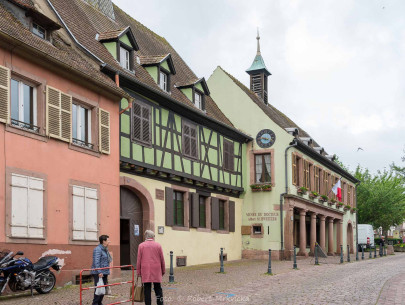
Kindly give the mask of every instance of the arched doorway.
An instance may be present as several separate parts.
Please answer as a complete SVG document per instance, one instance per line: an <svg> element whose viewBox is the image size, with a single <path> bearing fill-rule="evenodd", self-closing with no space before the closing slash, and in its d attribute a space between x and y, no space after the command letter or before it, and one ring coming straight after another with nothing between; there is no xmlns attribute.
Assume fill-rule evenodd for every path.
<svg viewBox="0 0 405 305"><path fill-rule="evenodd" d="M347 243L350 247L350 253L354 253L353 236L353 228L351 223L349 221L347 228Z"/></svg>
<svg viewBox="0 0 405 305"><path fill-rule="evenodd" d="M128 188L122 186L120 189L120 259L121 265L132 265L136 267L138 247L143 240L143 234L144 230L143 225L143 212L141 200L139 198L135 193Z"/></svg>

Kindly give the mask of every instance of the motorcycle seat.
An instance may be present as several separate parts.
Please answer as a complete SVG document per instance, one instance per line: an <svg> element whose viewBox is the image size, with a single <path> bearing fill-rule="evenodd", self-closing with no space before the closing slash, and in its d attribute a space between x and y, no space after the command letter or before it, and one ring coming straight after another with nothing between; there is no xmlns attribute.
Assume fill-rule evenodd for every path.
<svg viewBox="0 0 405 305"><path fill-rule="evenodd" d="M37 262L33 264L33 271L35 271L46 268L48 265L50 268L49 264L54 260L58 258L54 256L47 256L45 257L40 258Z"/></svg>

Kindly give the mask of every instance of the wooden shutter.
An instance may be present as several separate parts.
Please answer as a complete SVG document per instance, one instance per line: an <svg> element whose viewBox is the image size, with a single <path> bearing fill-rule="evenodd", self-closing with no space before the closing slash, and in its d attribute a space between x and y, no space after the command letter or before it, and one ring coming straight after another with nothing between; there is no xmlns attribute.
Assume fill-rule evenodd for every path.
<svg viewBox="0 0 405 305"><path fill-rule="evenodd" d="M73 239L76 240L84 240L85 238L85 187L73 186Z"/></svg>
<svg viewBox="0 0 405 305"><path fill-rule="evenodd" d="M12 174L11 191L11 211L12 215L11 220L11 235L14 237L28 237L28 177Z"/></svg>
<svg viewBox="0 0 405 305"><path fill-rule="evenodd" d="M107 154L110 154L110 113L100 108L99 111L99 133L100 137L99 142L100 152Z"/></svg>
<svg viewBox="0 0 405 305"><path fill-rule="evenodd" d="M166 187L165 190L165 222L166 226L173 226L174 224L174 204L173 193L173 189Z"/></svg>
<svg viewBox="0 0 405 305"><path fill-rule="evenodd" d="M43 233L44 229L43 224L43 197L44 187L42 179L34 178L29 177L28 196L28 237L41 238L43 237Z"/></svg>
<svg viewBox="0 0 405 305"><path fill-rule="evenodd" d="M223 143L223 147L224 151L223 156L224 169L231 171L234 171L234 146L233 142L224 139Z"/></svg>
<svg viewBox="0 0 405 305"><path fill-rule="evenodd" d="M133 103L132 112L133 119L132 128L132 134L133 140L141 140L141 135L142 113L142 109L140 104L136 102Z"/></svg>
<svg viewBox="0 0 405 305"><path fill-rule="evenodd" d="M298 186L297 175L296 176L297 170L297 159L295 154L293 152L292 155L292 184Z"/></svg>
<svg viewBox="0 0 405 305"><path fill-rule="evenodd" d="M197 127L195 126L190 126L190 151L191 155L193 158L197 158L198 157L197 136Z"/></svg>
<svg viewBox="0 0 405 305"><path fill-rule="evenodd" d="M229 201L229 232L235 232L235 202L233 201Z"/></svg>
<svg viewBox="0 0 405 305"><path fill-rule="evenodd" d="M191 227L192 227L196 228L199 227L199 195L196 193L191 193L190 199L191 217L190 221Z"/></svg>
<svg viewBox="0 0 405 305"><path fill-rule="evenodd" d="M183 152L186 156L190 156L191 155L190 142L191 144L190 137L190 128L187 124L183 124Z"/></svg>
<svg viewBox="0 0 405 305"><path fill-rule="evenodd" d="M151 109L147 106L142 106L142 141L146 143L150 143L151 141L151 131L152 129L150 125L151 125L151 118L150 120L151 114Z"/></svg>
<svg viewBox="0 0 405 305"><path fill-rule="evenodd" d="M47 106L46 127L48 137L53 137L59 139L61 134L61 92L58 90L47 85L47 89L46 98Z"/></svg>
<svg viewBox="0 0 405 305"><path fill-rule="evenodd" d="M211 229L215 230L219 230L219 200L218 198L212 197L211 200Z"/></svg>
<svg viewBox="0 0 405 305"><path fill-rule="evenodd" d="M0 122L7 123L9 122L10 114L10 69L7 68L3 66L0 66Z"/></svg>
<svg viewBox="0 0 405 305"><path fill-rule="evenodd" d="M98 235L98 231L97 202L98 198L96 189L85 188L85 208L84 206L85 217L84 221L85 225L85 240L97 240Z"/></svg>
<svg viewBox="0 0 405 305"><path fill-rule="evenodd" d="M62 93L61 94L61 137L60 139L67 142L71 142L72 136L72 130L71 126L72 122L72 96Z"/></svg>

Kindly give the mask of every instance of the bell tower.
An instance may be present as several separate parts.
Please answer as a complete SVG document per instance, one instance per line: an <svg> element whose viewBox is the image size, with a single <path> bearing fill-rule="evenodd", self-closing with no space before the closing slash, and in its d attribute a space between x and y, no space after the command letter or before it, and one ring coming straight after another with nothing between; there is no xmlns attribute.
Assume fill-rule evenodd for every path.
<svg viewBox="0 0 405 305"><path fill-rule="evenodd" d="M260 52L260 42L259 29L257 32L257 53L252 64L250 68L245 71L250 75L250 90L257 94L264 102L266 104L268 104L268 76L272 74L267 70L266 66Z"/></svg>

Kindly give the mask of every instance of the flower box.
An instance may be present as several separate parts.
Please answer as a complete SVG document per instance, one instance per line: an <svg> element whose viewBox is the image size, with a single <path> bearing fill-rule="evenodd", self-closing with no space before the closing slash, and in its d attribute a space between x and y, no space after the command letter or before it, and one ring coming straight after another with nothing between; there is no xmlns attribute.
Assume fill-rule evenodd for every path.
<svg viewBox="0 0 405 305"><path fill-rule="evenodd" d="M267 191L267 192L272 190L272 185L270 184L265 184L261 186L262 191Z"/></svg>
<svg viewBox="0 0 405 305"><path fill-rule="evenodd" d="M309 193L309 197L312 199L314 199L318 197L320 195L316 192L313 191Z"/></svg>
<svg viewBox="0 0 405 305"><path fill-rule="evenodd" d="M301 195L306 195L308 190L308 189L304 187L301 187L297 189L297 193Z"/></svg>
<svg viewBox="0 0 405 305"><path fill-rule="evenodd" d="M253 192L258 192L262 191L262 188L260 184L253 184L251 185L250 185L252 193Z"/></svg>
<svg viewBox="0 0 405 305"><path fill-rule="evenodd" d="M321 195L319 198L319 201L322 202L328 202L329 198L325 195Z"/></svg>
<svg viewBox="0 0 405 305"><path fill-rule="evenodd" d="M357 208L352 208L350 211L352 214L356 212L357 210Z"/></svg>

